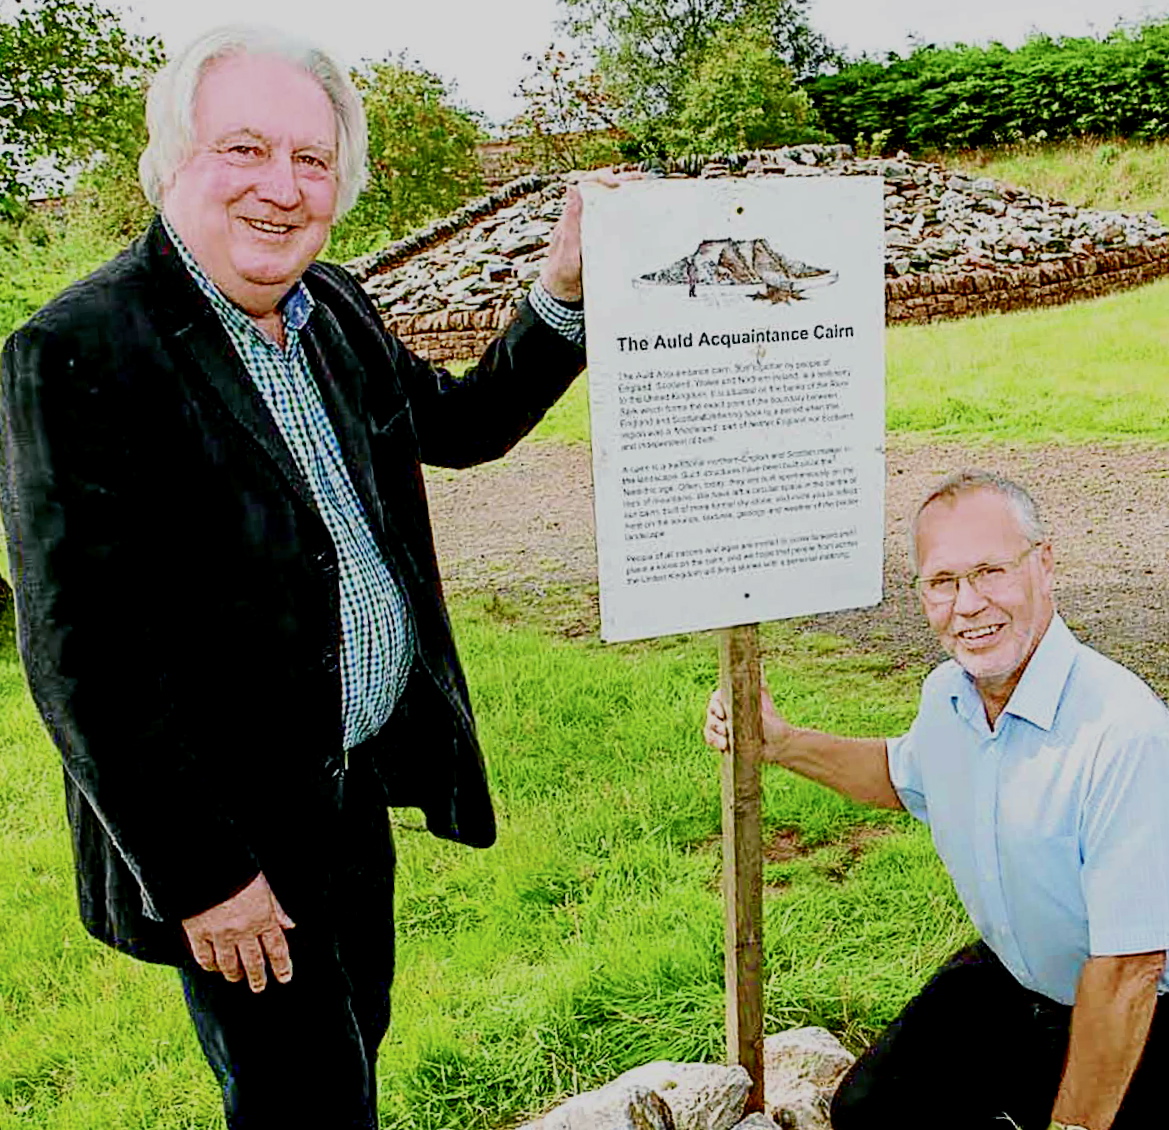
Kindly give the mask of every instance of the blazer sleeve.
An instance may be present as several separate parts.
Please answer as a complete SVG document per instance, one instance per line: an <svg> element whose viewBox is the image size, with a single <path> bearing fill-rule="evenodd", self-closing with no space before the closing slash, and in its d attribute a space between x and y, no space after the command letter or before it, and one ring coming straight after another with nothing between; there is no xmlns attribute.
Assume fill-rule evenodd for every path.
<svg viewBox="0 0 1169 1130"><path fill-rule="evenodd" d="M148 437L143 436L135 381L124 365L95 353L95 343L35 322L8 339L3 354L2 459L0 498L15 589L19 646L33 698L74 782L139 885L146 917L169 922L201 912L241 890L260 870L222 802L231 779L198 727L191 728L187 691L174 685L185 669L174 661L183 604L172 590L181 583L152 550L158 515L150 513L164 488L150 482Z"/></svg>

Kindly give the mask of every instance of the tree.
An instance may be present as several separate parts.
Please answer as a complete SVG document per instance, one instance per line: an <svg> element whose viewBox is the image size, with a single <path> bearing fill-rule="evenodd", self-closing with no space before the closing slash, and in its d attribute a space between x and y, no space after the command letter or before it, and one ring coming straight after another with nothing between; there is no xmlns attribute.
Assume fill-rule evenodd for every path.
<svg viewBox="0 0 1169 1130"><path fill-rule="evenodd" d="M60 179L62 169L102 153L128 158L139 150L145 137L143 91L150 74L162 64L164 57L160 40L128 32L115 12L91 0L0 0L0 211L12 213L28 195L33 166L48 157L52 165L37 167L43 177Z"/></svg>
<svg viewBox="0 0 1169 1130"><path fill-rule="evenodd" d="M369 184L351 212L336 226L329 254L337 259L359 254L454 209L483 188L474 148L482 133L474 114L454 104L441 78L402 58L365 63L351 75L363 99L369 127Z"/></svg>
<svg viewBox="0 0 1169 1130"><path fill-rule="evenodd" d="M661 125L680 112L684 88L719 31L729 26L764 30L776 59L788 66L798 81L839 61L838 53L808 24L807 9L811 0L562 0L569 11L567 30L595 55L606 88L622 107L621 124L650 148L661 135Z"/></svg>
<svg viewBox="0 0 1169 1130"><path fill-rule="evenodd" d="M526 107L510 124L511 132L520 143L522 158L544 171L564 171L596 167L619 159L615 141L617 107L605 90L600 74L585 65L579 53L550 45L540 57L526 55L524 60L532 65L532 72L521 81L517 93Z"/></svg>
<svg viewBox="0 0 1169 1130"><path fill-rule="evenodd" d="M673 156L687 153L714 154L802 142L816 137L809 97L794 86L791 70L776 57L766 28L729 24L717 30L703 50L693 71L687 74L677 93L678 113L662 125L662 138L666 151Z"/></svg>

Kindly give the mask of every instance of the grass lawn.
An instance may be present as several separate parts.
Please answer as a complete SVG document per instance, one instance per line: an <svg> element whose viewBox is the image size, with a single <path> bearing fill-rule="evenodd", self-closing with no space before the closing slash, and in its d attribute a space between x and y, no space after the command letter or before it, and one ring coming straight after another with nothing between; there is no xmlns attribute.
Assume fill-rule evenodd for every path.
<svg viewBox="0 0 1169 1130"><path fill-rule="evenodd" d="M919 326L895 326L887 330L887 428L891 434L905 437L1036 442L1165 442L1169 437L1169 397L1164 369L1169 351L1169 279L1083 304ZM589 434L586 381L580 380L540 424L534 436L566 442L586 442Z"/></svg>
<svg viewBox="0 0 1169 1130"><path fill-rule="evenodd" d="M501 813L501 842L487 853L462 849L416 831L417 813L400 812L399 964L394 1023L382 1060L383 1126L424 1130L501 1127L575 1089L652 1058L721 1058L723 1025L717 759L702 746L697 726L718 665L713 640L705 635L617 647L554 638L537 627L541 612L476 598L453 607ZM87 939L76 922L57 761L27 698L12 650L9 622L0 668L0 1127L214 1127L220 1125L215 1090L189 1030L172 971L136 964ZM924 832L904 816L866 811L780 771L766 779L766 836L788 829L800 835L806 854L767 866L768 1030L804 1023L825 1023L856 1046L880 1028L936 962L968 936L968 927ZM899 731L912 717L920 674L832 639L774 626L765 636L771 685L794 719L862 735ZM848 851L849 833L874 824L891 833L867 841L863 853Z"/></svg>
<svg viewBox="0 0 1169 1130"><path fill-rule="evenodd" d="M960 168L1021 186L1037 194L1096 209L1135 212L1151 211L1164 222L1169 220L1169 184L1164 173L1169 156L1169 142L1112 141L1084 140L1044 145L1029 144L982 151L967 151L942 155L941 160L950 168Z"/></svg>

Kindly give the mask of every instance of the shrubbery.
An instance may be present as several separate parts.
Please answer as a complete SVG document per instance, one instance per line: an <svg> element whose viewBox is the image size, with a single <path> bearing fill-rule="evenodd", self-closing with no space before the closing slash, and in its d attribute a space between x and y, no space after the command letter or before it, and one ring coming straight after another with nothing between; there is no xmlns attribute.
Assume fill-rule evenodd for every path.
<svg viewBox="0 0 1169 1130"><path fill-rule="evenodd" d="M1151 139L1169 136L1169 20L1156 20L1132 29L1119 28L1101 39L1034 37L1015 51L997 43L986 47L919 47L904 58L892 54L885 63L865 59L805 85L825 129L844 142L888 131L888 146L917 150L1003 145L1028 140L1054 141L1086 136Z"/></svg>

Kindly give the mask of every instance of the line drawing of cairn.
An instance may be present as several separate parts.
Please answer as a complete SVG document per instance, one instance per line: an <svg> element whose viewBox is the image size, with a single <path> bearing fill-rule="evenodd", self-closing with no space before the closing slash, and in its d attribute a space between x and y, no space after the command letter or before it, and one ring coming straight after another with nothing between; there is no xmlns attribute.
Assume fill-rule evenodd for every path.
<svg viewBox="0 0 1169 1130"><path fill-rule="evenodd" d="M837 272L808 264L775 251L764 238L740 240L726 238L702 240L695 252L662 269L645 274L633 280L634 286L688 286L690 297L695 297L698 286L759 288L748 294L749 298L776 303L785 303L803 299L807 289L829 285L837 281Z"/></svg>

